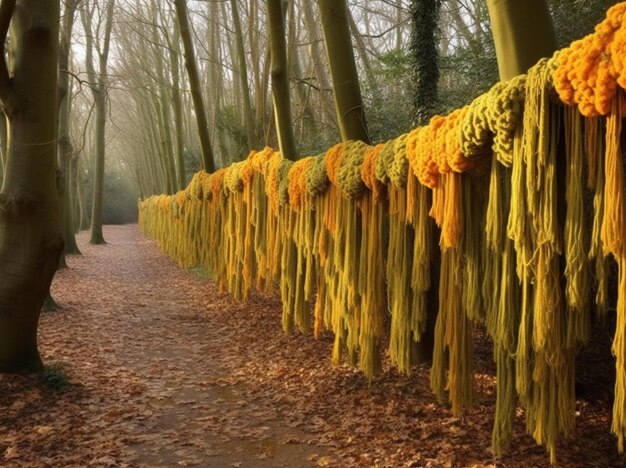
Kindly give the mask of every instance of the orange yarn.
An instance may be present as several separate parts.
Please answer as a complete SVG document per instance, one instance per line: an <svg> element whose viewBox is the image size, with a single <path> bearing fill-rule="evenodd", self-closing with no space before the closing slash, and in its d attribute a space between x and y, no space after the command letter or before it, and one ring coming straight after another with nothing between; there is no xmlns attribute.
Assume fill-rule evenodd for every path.
<svg viewBox="0 0 626 468"><path fill-rule="evenodd" d="M212 174L210 180L210 191L212 195L212 199L214 202L219 200L220 195L223 187L223 183L226 172L226 168L221 168Z"/></svg>
<svg viewBox="0 0 626 468"><path fill-rule="evenodd" d="M265 190L270 202L270 206L275 214L277 213L280 205L279 182L279 168L283 158L280 152L274 152L269 159L266 168L266 185Z"/></svg>
<svg viewBox="0 0 626 468"><path fill-rule="evenodd" d="M329 179L333 185L337 186L337 179L339 168L341 164L341 159L343 155L343 143L339 143L331 147L326 153L325 163L328 176Z"/></svg>
<svg viewBox="0 0 626 468"><path fill-rule="evenodd" d="M315 160L315 157L311 156L297 161L293 164L288 173L288 183L289 204L294 210L299 211L306 195L307 195L306 182L307 173L311 166Z"/></svg>
<svg viewBox="0 0 626 468"><path fill-rule="evenodd" d="M580 40L576 41L559 53L557 67L553 74L554 84L560 98L564 103L572 105L577 104L581 113L588 117L608 114L611 109L611 102L615 96L618 83L623 87L626 83L626 32L622 26L626 9L626 3L621 3L610 8L604 21L597 25L593 33Z"/></svg>
<svg viewBox="0 0 626 468"><path fill-rule="evenodd" d="M363 164L361 170L361 177L367 188L373 192L373 196L375 200L379 200L383 184L376 178L376 161L385 144L383 143L367 149L364 156Z"/></svg>
<svg viewBox="0 0 626 468"><path fill-rule="evenodd" d="M464 117L468 111L469 105L444 116L434 116L428 126L414 129L408 136L406 146L407 159L413 172L421 183L431 188L437 187L440 182L440 176L452 172L462 173L472 169L477 165L475 161L464 156L461 150L459 138L460 127Z"/></svg>

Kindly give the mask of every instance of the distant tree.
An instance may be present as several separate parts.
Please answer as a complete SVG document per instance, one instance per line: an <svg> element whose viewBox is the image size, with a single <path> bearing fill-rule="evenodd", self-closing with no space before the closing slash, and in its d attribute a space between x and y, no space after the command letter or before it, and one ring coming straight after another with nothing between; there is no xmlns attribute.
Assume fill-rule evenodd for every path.
<svg viewBox="0 0 626 468"><path fill-rule="evenodd" d="M89 79L89 87L93 96L96 114L95 123L95 159L90 244L101 244L105 243L102 231L102 214L105 161L106 104L107 96L107 65L110 48L110 42L113 20L114 0L107 0L105 13L96 15L96 8L99 8L98 3L94 1L81 10L81 17L86 37L86 66ZM102 30L103 38L98 37L93 33L92 23L95 17L99 19L98 31ZM94 54L97 54L97 71L94 59Z"/></svg>

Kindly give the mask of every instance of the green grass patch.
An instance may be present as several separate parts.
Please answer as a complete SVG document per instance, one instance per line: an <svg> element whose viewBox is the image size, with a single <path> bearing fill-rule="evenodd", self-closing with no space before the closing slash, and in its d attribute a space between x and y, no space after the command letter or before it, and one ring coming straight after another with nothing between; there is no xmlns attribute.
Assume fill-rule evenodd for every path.
<svg viewBox="0 0 626 468"><path fill-rule="evenodd" d="M201 278L213 280L215 279L213 274L204 268L202 267L195 267L193 268L188 268L187 271Z"/></svg>

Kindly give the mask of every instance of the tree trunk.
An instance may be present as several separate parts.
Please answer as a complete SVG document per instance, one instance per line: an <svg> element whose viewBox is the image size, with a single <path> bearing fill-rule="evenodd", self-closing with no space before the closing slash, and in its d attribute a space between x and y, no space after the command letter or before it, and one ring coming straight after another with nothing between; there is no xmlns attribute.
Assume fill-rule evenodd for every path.
<svg viewBox="0 0 626 468"><path fill-rule="evenodd" d="M85 61L96 112L95 127L95 159L91 221L91 231L90 244L104 244L105 242L102 231L102 217L105 158L106 105L106 85L107 65L113 20L114 0L108 0L104 18L100 17L100 22L104 19L105 23L103 28L104 36L102 46L98 48L98 70L96 74L93 56L95 47L91 23L93 19L85 8L81 12L81 18L86 34L86 56Z"/></svg>
<svg viewBox="0 0 626 468"><path fill-rule="evenodd" d="M272 94L276 127L280 151L285 158L292 160L298 159L291 115L291 101L289 89L287 56L286 51L285 31L284 20L286 1L282 0L268 0L267 3L270 34Z"/></svg>
<svg viewBox="0 0 626 468"><path fill-rule="evenodd" d="M555 50L556 42L552 22L546 0L487 0L487 3L495 45L499 72L501 80L507 80L525 72L541 58L551 56Z"/></svg>
<svg viewBox="0 0 626 468"><path fill-rule="evenodd" d="M86 211L85 203L84 182L83 177L79 174L82 174L82 170L80 167L80 162L77 156L72 158L72 169L74 177L76 192L76 208L75 219L77 220L75 223L75 233L89 228Z"/></svg>
<svg viewBox="0 0 626 468"><path fill-rule="evenodd" d="M187 9L185 0L175 0L176 14L180 33L184 48L185 64L187 70L195 112L198 132L200 140L203 167L206 172L215 172L215 167L214 158L209 133L206 109L204 104L195 54L189 24Z"/></svg>
<svg viewBox="0 0 626 468"><path fill-rule="evenodd" d="M170 65L170 69L172 76L172 100L174 115L176 142L176 164L177 182L178 190L183 190L186 186L186 178L184 156L184 142L183 129L182 108L180 84L179 51L179 42L180 36L178 28L175 28L174 40L169 53Z"/></svg>
<svg viewBox="0 0 626 468"><path fill-rule="evenodd" d="M252 111L245 53L243 41L243 36L238 8L237 4L237 0L231 0L231 5L235 37L236 49L238 61L240 84L242 92L244 118L249 148L254 149L256 145L254 118Z"/></svg>
<svg viewBox="0 0 626 468"><path fill-rule="evenodd" d="M395 4L396 12L396 44L395 46L396 50L402 50L402 44L403 32L402 23L403 17L402 13L403 5L403 0L396 0L396 6Z"/></svg>
<svg viewBox="0 0 626 468"><path fill-rule="evenodd" d="M376 88L377 84L376 79L373 73L372 67L366 45L351 12L347 8L347 14L350 30L354 39L355 48L361 60L365 77L372 87Z"/></svg>
<svg viewBox="0 0 626 468"><path fill-rule="evenodd" d="M333 85L337 118L342 141L353 140L360 140L366 143L370 143L364 111L348 22L348 14L346 0L318 0L321 15L325 46L329 63Z"/></svg>
<svg viewBox="0 0 626 468"><path fill-rule="evenodd" d="M0 186L1 188L5 172L6 170L8 137L7 132L8 131L7 126L6 116L2 110L0 110Z"/></svg>
<svg viewBox="0 0 626 468"><path fill-rule="evenodd" d="M96 113L95 126L95 136L96 140L95 151L95 159L94 176L92 200L91 227L91 232L90 243L96 245L106 243L103 236L102 225L103 195L105 160L105 142L106 120L106 102L104 92L94 92L95 109Z"/></svg>
<svg viewBox="0 0 626 468"><path fill-rule="evenodd" d="M63 18L63 24L59 49L59 90L60 96L58 150L59 167L62 181L61 201L61 212L62 233L65 245L63 254L81 254L76 241L75 236L72 203L72 177L70 163L74 150L70 139L69 132L71 105L71 97L69 67L69 56L71 44L71 35L73 27L75 13L79 0L71 0L66 3Z"/></svg>
<svg viewBox="0 0 626 468"><path fill-rule="evenodd" d="M410 49L412 58L413 104L417 125L426 125L434 113L437 100L437 93L439 76L438 25L441 0L413 0L411 6L411 14L412 24Z"/></svg>
<svg viewBox="0 0 626 468"><path fill-rule="evenodd" d="M152 5L153 10L152 19L153 25L151 25L153 43L151 48L153 53L158 81L158 100L155 102L157 114L160 118L156 117L159 127L159 131L161 138L163 152L162 156L165 160L167 169L167 176L168 194L176 193L178 187L176 169L174 149L172 139L170 109L170 87L169 78L170 74L166 69L160 45L160 40L157 13L157 6L153 0Z"/></svg>
<svg viewBox="0 0 626 468"><path fill-rule="evenodd" d="M288 16L289 33L287 34L288 50L287 58L290 74L290 78L288 83L295 78L296 83L295 88L297 95L297 102L301 107L301 111L299 114L299 137L301 142L305 132L316 133L316 129L315 114L311 105L310 98L310 87L308 87L303 79L303 74L301 60L297 47L298 39L297 21L295 11L295 3L293 0L289 3Z"/></svg>
<svg viewBox="0 0 626 468"><path fill-rule="evenodd" d="M37 329L40 311L56 270L63 243L59 231L56 168L57 147L56 143L58 30L59 24L59 2L52 0L20 0L13 13L14 2L4 0L0 8L0 41L4 45L7 28L12 15L11 47L14 60L11 78L4 59L4 46L0 58L0 100L7 111L10 133L6 173L0 196L0 372L24 372L41 370L42 364L37 345Z"/></svg>
<svg viewBox="0 0 626 468"><path fill-rule="evenodd" d="M323 92L329 90L331 86L324 60L324 52L322 44L323 38L319 36L319 31L315 26L316 20L310 0L302 0L301 5L304 19L304 23L308 33L308 40L310 44L310 55L320 90L320 97L323 98Z"/></svg>

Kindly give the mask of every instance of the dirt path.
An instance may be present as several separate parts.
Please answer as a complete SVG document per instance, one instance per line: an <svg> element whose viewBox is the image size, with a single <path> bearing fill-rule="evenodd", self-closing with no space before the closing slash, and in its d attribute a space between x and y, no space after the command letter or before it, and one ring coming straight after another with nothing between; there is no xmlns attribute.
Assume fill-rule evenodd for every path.
<svg viewBox="0 0 626 468"><path fill-rule="evenodd" d="M52 291L62 310L44 315L39 329L43 360L58 367L68 378L71 386L61 393L37 377L0 376L0 466L200 466L204 467L405 466L493 466L494 460L489 449L493 411L493 378L490 374L488 350L477 371L480 403L462 419L453 417L446 408L434 402L428 388L427 369L421 369L409 378L388 370L370 386L359 373L345 366L333 369L328 362L333 340L282 334L280 326L280 303L275 299L256 296L246 304L235 303L228 295L220 293L211 281L178 268L132 226L105 227L106 246L89 246L85 233L78 238L84 255L68 258L69 268L57 274ZM606 405L581 404L577 440L563 444L559 459L567 466L618 466L624 461L616 456L614 442L609 433ZM520 417L513 449L498 466L545 466L549 458L526 434Z"/></svg>

